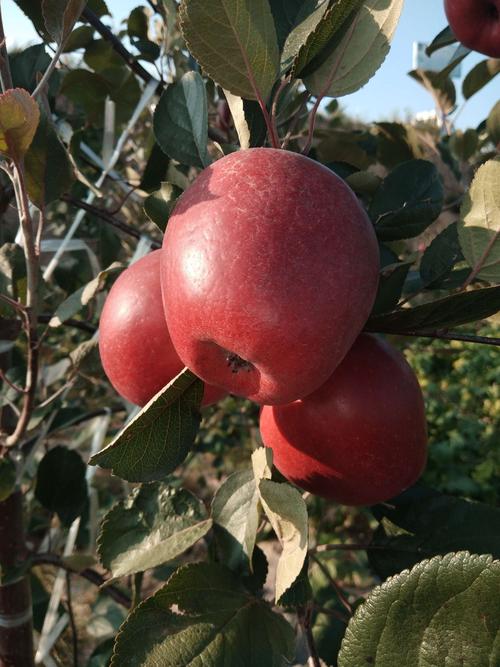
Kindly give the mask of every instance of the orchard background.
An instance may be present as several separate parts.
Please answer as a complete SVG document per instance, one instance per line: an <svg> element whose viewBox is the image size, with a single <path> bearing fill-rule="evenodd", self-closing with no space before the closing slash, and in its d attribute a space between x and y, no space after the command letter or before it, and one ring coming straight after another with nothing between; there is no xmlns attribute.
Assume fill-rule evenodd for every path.
<svg viewBox="0 0 500 667"><path fill-rule="evenodd" d="M500 658L500 420L498 311L500 304L500 102L466 132L455 129L457 91L449 73L471 53L459 43L449 65L440 73L418 70L409 73L435 103L437 120L410 123L354 121L342 111L342 97L357 91L382 67L402 9L402 0L252 0L182 0L154 0L133 10L117 34L106 28L109 12L103 0L16 0L39 34L39 42L8 55L0 20L0 216L0 666L26 667L35 664L84 666L229 665L445 666L498 667ZM159 245L175 201L205 166L235 150L272 144L308 154L345 180L369 212L380 244L381 272L377 300L365 330L383 335L403 351L419 378L425 396L429 433L429 463L420 482L397 498L370 508L345 507L296 490L279 475L259 438L257 405L232 396L199 413L199 381L186 369L140 412L114 392L104 376L97 349L99 318L106 292L125 267ZM465 100L496 84L500 60L486 57L468 71L461 90ZM433 40L429 53L457 41L448 27Z"/></svg>

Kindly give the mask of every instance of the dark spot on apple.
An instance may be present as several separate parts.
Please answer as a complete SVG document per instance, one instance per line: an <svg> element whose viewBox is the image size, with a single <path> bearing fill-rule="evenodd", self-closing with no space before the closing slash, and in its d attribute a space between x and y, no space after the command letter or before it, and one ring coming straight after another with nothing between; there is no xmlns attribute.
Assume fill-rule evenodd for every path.
<svg viewBox="0 0 500 667"><path fill-rule="evenodd" d="M231 373L238 373L239 371L245 369L248 373L254 366L249 362L243 359L234 353L230 352L226 356L227 365L231 368Z"/></svg>

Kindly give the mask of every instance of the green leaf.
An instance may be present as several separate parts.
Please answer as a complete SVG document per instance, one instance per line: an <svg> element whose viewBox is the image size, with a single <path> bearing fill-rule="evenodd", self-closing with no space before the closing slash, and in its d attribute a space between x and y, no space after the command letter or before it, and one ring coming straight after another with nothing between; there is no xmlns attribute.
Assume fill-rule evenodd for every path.
<svg viewBox="0 0 500 667"><path fill-rule="evenodd" d="M74 172L67 151L60 141L54 129L51 121L46 115L42 108L38 127L32 142L25 156L26 181L29 198L39 209L43 209L46 205L59 198L61 194L69 190L74 180Z"/></svg>
<svg viewBox="0 0 500 667"><path fill-rule="evenodd" d="M282 546L282 553L279 559L276 572L275 597L277 602L296 580L300 573L307 555L308 543L308 521L306 504L298 490L286 483L279 483L266 479L261 479L259 489L262 506Z"/></svg>
<svg viewBox="0 0 500 667"><path fill-rule="evenodd" d="M497 146L500 142L500 101L495 104L488 117L487 122L487 130L492 142Z"/></svg>
<svg viewBox="0 0 500 667"><path fill-rule="evenodd" d="M283 72L293 68L301 50L304 50L309 40L312 39L317 28L328 9L329 4L328 0L306 0L295 18L295 23L286 40L281 58L281 68Z"/></svg>
<svg viewBox="0 0 500 667"><path fill-rule="evenodd" d="M163 564L176 558L191 547L209 531L212 524L202 503L188 491L173 489L162 483L144 485L135 489L128 498L116 504L106 515L103 520L98 540L98 553L103 566L112 572L113 577L117 578L146 570Z"/></svg>
<svg viewBox="0 0 500 667"><path fill-rule="evenodd" d="M374 332L396 333L406 331L426 331L436 329L444 329L484 319L493 315L500 310L500 287L497 286L457 293L413 308L405 308L391 313L370 318L365 329Z"/></svg>
<svg viewBox="0 0 500 667"><path fill-rule="evenodd" d="M301 10L304 5L308 4L308 0L268 0L274 21L277 35L279 51L281 51L289 34L296 24L297 19Z"/></svg>
<svg viewBox="0 0 500 667"><path fill-rule="evenodd" d="M360 606L349 624L342 645L338 662L338 667L359 667L366 664L375 667L401 667L459 665L470 667L492 666L500 663L500 563L489 556L470 555L467 551L436 557L418 564L410 571L406 571L390 579L371 593L365 603Z"/></svg>
<svg viewBox="0 0 500 667"><path fill-rule="evenodd" d="M436 491L417 486L403 494L389 504L374 507L374 513L380 524L375 532L368 552L370 563L378 575L384 579L414 565L422 559L454 551L467 550L474 553L489 553L495 558L500 558L500 510L485 504L444 495Z"/></svg>
<svg viewBox="0 0 500 667"><path fill-rule="evenodd" d="M301 570L298 576L293 583L277 601L277 604L282 607L291 608L295 611L297 607L306 605L312 598L313 593L308 574L309 566L309 559L307 555Z"/></svg>
<svg viewBox="0 0 500 667"><path fill-rule="evenodd" d="M82 25L73 30L66 41L64 46L63 53L67 53L86 48L93 40L94 28L86 25Z"/></svg>
<svg viewBox="0 0 500 667"><path fill-rule="evenodd" d="M16 485L16 467L13 459L5 457L0 458L0 502L4 501L14 492Z"/></svg>
<svg viewBox="0 0 500 667"><path fill-rule="evenodd" d="M426 49L426 55L431 56L434 52L451 44L457 42L457 39L448 25L435 37L431 43Z"/></svg>
<svg viewBox="0 0 500 667"><path fill-rule="evenodd" d="M165 180L170 160L161 149L157 143L155 142L152 147L143 172L140 185L140 189L150 193L160 189L161 185Z"/></svg>
<svg viewBox="0 0 500 667"><path fill-rule="evenodd" d="M341 39L345 37L346 31L355 20L356 15L362 4L362 0L340 0L329 6L314 30L309 36L299 51L293 65L293 73L295 77L301 76L303 78L311 74L323 64L337 47Z"/></svg>
<svg viewBox="0 0 500 667"><path fill-rule="evenodd" d="M449 114L455 108L456 100L456 91L455 86L451 78L439 72L428 70L417 69L409 72L409 75L418 82L431 94L436 105L441 111L445 115Z"/></svg>
<svg viewBox="0 0 500 667"><path fill-rule="evenodd" d="M36 499L49 511L57 513L62 523L67 526L71 524L82 512L87 501L86 465L78 453L63 446L56 446L44 456L38 467L35 494Z"/></svg>
<svg viewBox="0 0 500 667"><path fill-rule="evenodd" d="M51 61L45 50L45 45L42 43L33 45L19 52L9 54L9 58L13 83L14 87L23 88L32 93L36 87L37 83L37 77L44 74ZM57 72L51 74L49 90L51 94L55 92L53 84L58 80Z"/></svg>
<svg viewBox="0 0 500 667"><path fill-rule="evenodd" d="M183 164L203 168L211 164L207 149L208 134L207 101L205 85L200 75L195 72L188 72L177 82L167 87L161 97L154 114L154 131L156 139L165 154Z"/></svg>
<svg viewBox="0 0 500 667"><path fill-rule="evenodd" d="M462 203L458 228L459 241L465 258L471 267L481 267L477 274L478 278L493 283L500 283L500 157L485 163L477 171L473 182Z"/></svg>
<svg viewBox="0 0 500 667"><path fill-rule="evenodd" d="M279 56L276 32L268 0L211 0L209 11L205 0L183 0L180 7L181 28L188 47L205 72L222 87L243 98L256 100L260 97L266 101L278 76L279 68Z"/></svg>
<svg viewBox="0 0 500 667"><path fill-rule="evenodd" d="M453 268L457 262L463 260L463 255L459 244L457 224L453 223L436 236L429 246L425 251L420 264L420 274L423 282L426 287L436 287L449 277Z"/></svg>
<svg viewBox="0 0 500 667"><path fill-rule="evenodd" d="M339 97L356 91L369 81L382 64L390 48L390 44L399 20L404 0L367 0L362 5L360 11L356 13L344 35L328 58L311 74L305 78L304 82L307 88L312 94Z"/></svg>
<svg viewBox="0 0 500 667"><path fill-rule="evenodd" d="M402 163L422 156L422 152L419 146L419 137L414 128L410 126L406 126L399 123L381 122L376 123L377 149L377 158L382 164L391 169Z"/></svg>
<svg viewBox="0 0 500 667"><path fill-rule="evenodd" d="M110 43L103 39L95 39L85 48L84 62L92 69L103 77L111 87L115 88L121 85L128 73L123 61Z"/></svg>
<svg viewBox="0 0 500 667"><path fill-rule="evenodd" d="M42 3L38 0L15 0L16 4L30 20L31 20L36 31L44 37L48 37L46 30L42 12Z"/></svg>
<svg viewBox="0 0 500 667"><path fill-rule="evenodd" d="M19 88L14 88L0 95L0 153L7 155L17 163L22 158L30 146L39 122L39 107L26 90Z"/></svg>
<svg viewBox="0 0 500 667"><path fill-rule="evenodd" d="M232 570L249 571L256 540L259 518L259 492L252 469L234 473L229 476L217 491L213 499L211 513L214 523L214 529L222 562Z"/></svg>
<svg viewBox="0 0 500 667"><path fill-rule="evenodd" d="M146 8L142 6L138 6L130 12L127 22L127 30L130 37L136 37L140 39L147 40L148 38L148 16L146 12Z"/></svg>
<svg viewBox="0 0 500 667"><path fill-rule="evenodd" d="M109 286L110 278L115 279L117 272L123 270L124 266L118 262L114 262L109 267L102 271L91 281L72 294L60 304L55 313L49 322L49 326L55 328L60 326L68 319L72 317L91 301L97 294L105 289Z"/></svg>
<svg viewBox="0 0 500 667"><path fill-rule="evenodd" d="M181 568L174 573L163 588L133 611L121 628L115 646L111 667L155 667L161 665L218 667L222 665L248 667L282 667L286 660L291 661L294 655L295 639L293 630L285 619L272 611L266 602L250 595L230 570L214 563L195 563Z"/></svg>
<svg viewBox="0 0 500 667"><path fill-rule="evenodd" d="M184 461L193 444L201 421L200 406L203 394L203 382L186 368L154 397L149 402L125 427L105 449L91 458L90 464L112 469L113 474L131 482L148 482L162 479Z"/></svg>
<svg viewBox="0 0 500 667"><path fill-rule="evenodd" d="M405 262L391 265L385 266L381 272L377 295L372 311L372 315L378 315L393 310L397 305L401 296L406 278L408 274L412 262Z"/></svg>
<svg viewBox="0 0 500 667"><path fill-rule="evenodd" d="M500 71L500 59L489 58L480 62L471 69L465 77L462 84L462 91L463 95L466 100L470 99L473 95L489 83Z"/></svg>
<svg viewBox="0 0 500 667"><path fill-rule="evenodd" d="M401 164L397 167L386 177L372 200L369 211L371 218L374 222L378 238L383 241L391 241L415 237L425 230L440 214L443 204L444 193L441 178L436 168L432 163L422 160L413 160Z"/></svg>
<svg viewBox="0 0 500 667"><path fill-rule="evenodd" d="M449 142L450 149L457 158L462 161L466 161L473 157L477 150L479 143L479 137L477 131L473 129L468 129L464 132L458 130L451 135Z"/></svg>
<svg viewBox="0 0 500 667"><path fill-rule="evenodd" d="M86 4L86 0L42 0L42 11L45 24L47 31L54 40L59 44L63 42L71 32L75 23L78 19Z"/></svg>
<svg viewBox="0 0 500 667"><path fill-rule="evenodd" d="M150 220L164 233L170 215L176 203L178 197L182 194L182 190L172 183L163 182L159 190L150 194L145 200L143 205L144 211Z"/></svg>
<svg viewBox="0 0 500 667"><path fill-rule="evenodd" d="M110 91L110 87L106 80L96 73L83 69L74 69L66 74L61 85L61 93L68 97L72 102L80 107L83 111L87 120L90 122L102 125L104 109L104 102Z"/></svg>

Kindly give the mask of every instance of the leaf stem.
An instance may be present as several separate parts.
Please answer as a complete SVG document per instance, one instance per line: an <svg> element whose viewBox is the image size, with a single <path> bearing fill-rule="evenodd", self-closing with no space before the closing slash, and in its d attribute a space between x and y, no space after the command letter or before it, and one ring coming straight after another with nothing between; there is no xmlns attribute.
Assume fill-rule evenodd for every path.
<svg viewBox="0 0 500 667"><path fill-rule="evenodd" d="M313 667L321 667L321 661L317 649L312 631L312 618L313 608L312 604L309 604L305 607L298 607L298 617L299 623L304 633Z"/></svg>
<svg viewBox="0 0 500 667"><path fill-rule="evenodd" d="M353 610L344 593L340 587L330 573L328 569L315 554L310 552L310 556L312 560L316 563L330 583L332 587L335 591L338 598L340 602L344 607L351 617L353 613Z"/></svg>
<svg viewBox="0 0 500 667"><path fill-rule="evenodd" d="M463 334L456 332L452 332L441 330L436 330L434 331L394 331L386 332L380 331L377 333L385 333L402 336L427 338L463 342L477 344L482 344L494 346L500 346L500 338L492 337L479 336L471 334Z"/></svg>
<svg viewBox="0 0 500 667"><path fill-rule="evenodd" d="M54 54L50 63L42 77L38 83L35 89L32 94L33 99L42 92L43 92L48 81L54 70L59 59L62 54L66 40L63 40L58 46Z"/></svg>

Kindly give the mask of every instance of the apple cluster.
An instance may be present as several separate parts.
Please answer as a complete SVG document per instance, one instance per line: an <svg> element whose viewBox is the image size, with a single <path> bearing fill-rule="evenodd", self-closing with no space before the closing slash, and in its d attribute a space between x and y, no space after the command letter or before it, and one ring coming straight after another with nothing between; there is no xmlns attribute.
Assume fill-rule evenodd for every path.
<svg viewBox="0 0 500 667"><path fill-rule="evenodd" d="M162 248L144 257L123 272L111 289L101 314L99 346L104 370L116 390L129 401L143 406L186 365L205 382L203 405L212 404L228 392L261 403L260 429L264 444L273 449L275 466L292 482L313 493L350 505L371 504L389 499L416 482L426 462L427 438L423 397L416 378L403 355L378 337L362 333L377 294L380 255L374 229L362 205L347 185L328 168L302 155L269 147L237 151L207 167L179 199L168 223Z"/></svg>

